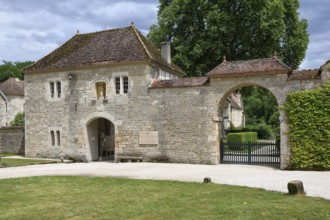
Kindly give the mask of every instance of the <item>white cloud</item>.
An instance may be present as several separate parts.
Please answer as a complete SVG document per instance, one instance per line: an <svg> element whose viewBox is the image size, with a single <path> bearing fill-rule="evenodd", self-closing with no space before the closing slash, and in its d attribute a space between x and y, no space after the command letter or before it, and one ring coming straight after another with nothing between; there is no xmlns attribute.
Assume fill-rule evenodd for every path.
<svg viewBox="0 0 330 220"><path fill-rule="evenodd" d="M91 0L87 1L75 0L0 0L0 60L16 61L37 60L48 54L73 36L78 29L82 34L106 29L129 26L133 20L135 25L142 33L146 34L151 24L157 23L157 13L159 1L155 0ZM299 68L304 69L317 68L330 59L330 34L328 30L330 25L330 18L328 14L330 4L330 0L301 0L300 17L308 19L310 36L310 42L305 59Z"/></svg>
<svg viewBox="0 0 330 220"><path fill-rule="evenodd" d="M150 25L156 22L156 18L158 1L154 0L144 1L125 1L93 0L88 1L74 0L31 0L27 1L13 0L10 1L0 0L0 25L2 29L0 33L0 60L15 61L37 60L48 54L73 36L78 29L82 33L92 32L107 29L129 26L132 20L135 22L136 27L144 33L147 33Z"/></svg>

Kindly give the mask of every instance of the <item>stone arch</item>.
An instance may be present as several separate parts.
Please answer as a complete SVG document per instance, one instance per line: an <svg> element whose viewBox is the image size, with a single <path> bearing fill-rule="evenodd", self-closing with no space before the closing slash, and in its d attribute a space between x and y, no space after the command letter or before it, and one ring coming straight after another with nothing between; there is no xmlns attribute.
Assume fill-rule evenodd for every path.
<svg viewBox="0 0 330 220"><path fill-rule="evenodd" d="M111 114L104 112L94 112L85 117L85 118L82 122L84 128L83 131L84 135L86 138L86 142L87 154L86 156L88 161L97 160L102 160L106 158L114 160L116 156L116 152L118 148L118 142L115 140L118 134L118 130L117 126L120 124ZM104 120L110 123L111 128L110 129L112 133L109 136L111 139L113 146L113 153L112 150L107 151L100 149L100 146L99 125L98 123ZM101 138L107 138L106 136Z"/></svg>
<svg viewBox="0 0 330 220"><path fill-rule="evenodd" d="M225 102L228 96L233 92L240 88L250 86L255 86L263 88L267 90L272 93L275 98L277 102L277 106L280 107L284 102L286 100L286 96L285 92L281 91L274 90L274 88L270 88L265 85L261 83L247 82L237 82L236 84L232 84L229 88L224 91L226 91L218 100L218 116L220 119L220 123L222 123L222 118L221 111L224 107ZM291 155L288 136L287 131L288 131L287 116L285 111L280 108L279 108L280 116L278 120L279 120L280 124L280 143L281 147L280 168L283 169L287 168L289 164L289 162ZM219 123L218 128L218 133L219 137L218 140L220 140L222 136L222 125L221 127Z"/></svg>
<svg viewBox="0 0 330 220"><path fill-rule="evenodd" d="M279 96L277 92L272 90L272 89L266 87L266 86L259 83L237 83L236 85L232 86L228 89L227 90L223 96L221 97L220 98L218 102L219 103L219 107L223 106L226 99L230 94L238 89L243 87L254 86L260 87L265 89L272 93L275 98L276 98L277 104L279 107L280 100Z"/></svg>

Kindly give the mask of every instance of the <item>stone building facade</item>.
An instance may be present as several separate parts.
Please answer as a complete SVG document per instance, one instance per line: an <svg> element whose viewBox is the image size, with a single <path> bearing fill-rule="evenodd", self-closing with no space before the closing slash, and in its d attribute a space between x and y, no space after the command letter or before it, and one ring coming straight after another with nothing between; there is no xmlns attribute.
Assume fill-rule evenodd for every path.
<svg viewBox="0 0 330 220"><path fill-rule="evenodd" d="M245 61L224 62L203 77L193 78L184 78L184 73L171 62L169 45L164 44L161 52L147 41L134 27L130 27L86 34L78 34L49 55L43 58L25 70L26 119L25 152L27 157L73 158L85 161L113 159L118 162L128 160L185 163L218 164L220 159L219 142L221 136L222 110L228 96L242 86L255 85L266 88L274 94L280 106L284 104L288 92L317 87L322 81L321 73L317 71L302 73L293 71L276 58ZM287 125L285 112L281 112L281 168L285 168L290 158L290 147L287 138Z"/></svg>
<svg viewBox="0 0 330 220"><path fill-rule="evenodd" d="M15 118L16 114L20 112L24 112L24 81L22 81L17 78L10 78L4 82L0 84L0 127L5 126L9 126L10 122Z"/></svg>
<svg viewBox="0 0 330 220"><path fill-rule="evenodd" d="M245 127L245 123L244 108L242 99L241 94L234 92L227 97L227 100L224 105L222 112L223 130L230 130L231 126L233 126L236 128L241 128ZM225 134L225 132L222 133Z"/></svg>

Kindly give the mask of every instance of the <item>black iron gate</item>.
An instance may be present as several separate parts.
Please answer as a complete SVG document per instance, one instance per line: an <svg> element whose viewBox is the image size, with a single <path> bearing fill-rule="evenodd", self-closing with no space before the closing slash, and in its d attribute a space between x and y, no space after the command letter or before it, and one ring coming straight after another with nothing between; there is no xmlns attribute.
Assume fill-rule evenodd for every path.
<svg viewBox="0 0 330 220"><path fill-rule="evenodd" d="M262 141L243 143L237 143L231 142L229 143L225 140L221 139L220 146L220 159L221 163L228 164L241 164L258 165L273 166L280 167L280 146L279 142L273 141L267 141L269 140Z"/></svg>

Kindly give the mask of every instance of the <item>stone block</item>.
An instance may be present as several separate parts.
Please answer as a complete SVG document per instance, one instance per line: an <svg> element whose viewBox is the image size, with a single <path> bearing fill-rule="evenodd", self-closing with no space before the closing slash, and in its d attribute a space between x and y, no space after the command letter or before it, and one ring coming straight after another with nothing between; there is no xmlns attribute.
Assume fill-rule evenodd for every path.
<svg viewBox="0 0 330 220"><path fill-rule="evenodd" d="M210 177L205 177L203 181L203 183L211 183L212 182Z"/></svg>
<svg viewBox="0 0 330 220"><path fill-rule="evenodd" d="M299 194L301 195L305 195L304 189L302 181L298 180L293 180L288 183L288 190L290 195L295 195Z"/></svg>

